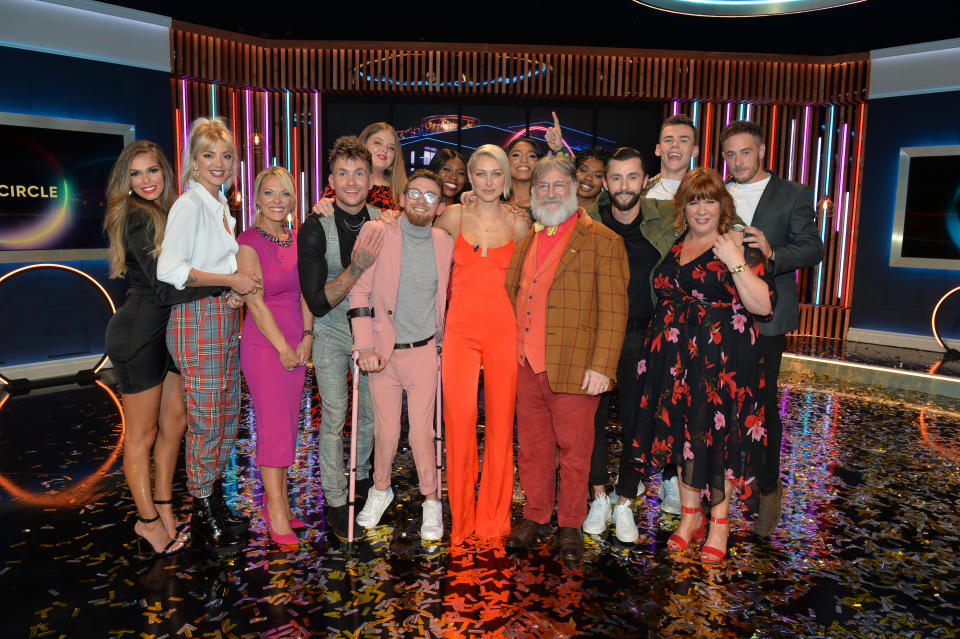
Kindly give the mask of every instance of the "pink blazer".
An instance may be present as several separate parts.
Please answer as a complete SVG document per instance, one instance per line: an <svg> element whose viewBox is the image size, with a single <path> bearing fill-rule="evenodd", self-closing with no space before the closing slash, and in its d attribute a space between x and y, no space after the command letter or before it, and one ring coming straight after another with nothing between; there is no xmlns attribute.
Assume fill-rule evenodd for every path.
<svg viewBox="0 0 960 639"><path fill-rule="evenodd" d="M402 234L398 225L388 225L378 221L372 221L365 224L359 235L358 242L374 231L374 224L384 229L383 244L374 264L361 276L349 293L350 309L368 307L373 309L374 317L362 316L351 319L355 350L373 349L388 362L396 340L396 331L393 321L399 283L402 246ZM442 341L447 292L452 262L454 242L448 233L433 227L432 231L438 278L438 287L436 299L436 338L438 344Z"/></svg>

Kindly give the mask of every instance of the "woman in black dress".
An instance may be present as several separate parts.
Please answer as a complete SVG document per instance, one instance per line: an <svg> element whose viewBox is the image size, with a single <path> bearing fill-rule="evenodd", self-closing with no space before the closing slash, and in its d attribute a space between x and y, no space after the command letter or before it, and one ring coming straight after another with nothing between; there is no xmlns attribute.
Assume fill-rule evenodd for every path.
<svg viewBox="0 0 960 639"><path fill-rule="evenodd" d="M686 174L674 198L676 216L674 226L679 238L654 273L653 285L659 300L645 342L646 357L638 363L637 393L639 406L633 432L631 458L642 467L676 464L680 481L682 512L680 524L667 543L672 550L685 550L691 541L704 538L707 524L700 507L701 491L707 492L712 505L709 533L700 556L702 562L713 563L724 559L727 550L729 501L734 487L740 487L743 496L748 496L755 485L753 471L761 462L766 439L763 406L757 391L764 383L757 340L757 320L770 319L776 295L772 270L761 252L743 245L743 234L730 228L736 208L717 171L701 167ZM628 486L622 494L632 495Z"/></svg>
<svg viewBox="0 0 960 639"><path fill-rule="evenodd" d="M150 141L135 141L122 150L111 172L107 188L107 211L104 226L109 238L110 277L126 276L130 284L125 300L108 325L106 332L106 349L118 378L126 423L123 470L138 511L135 533L147 541L156 554L169 554L181 550L186 540L178 533L172 505L172 480L186 424L186 412L181 392L180 377L164 343L170 305L221 293L221 288L190 288L180 291L156 279L157 257L164 232L168 209L176 195L171 168L161 149ZM150 457L152 448L155 466L155 488L151 495L150 476Z"/></svg>

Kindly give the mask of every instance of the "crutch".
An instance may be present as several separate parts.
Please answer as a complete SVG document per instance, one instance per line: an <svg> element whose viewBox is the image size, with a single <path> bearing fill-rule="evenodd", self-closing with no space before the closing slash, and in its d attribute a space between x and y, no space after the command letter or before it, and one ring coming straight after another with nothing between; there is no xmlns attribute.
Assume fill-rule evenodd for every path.
<svg viewBox="0 0 960 639"><path fill-rule="evenodd" d="M354 540L356 483L357 459L357 439L359 404L359 378L360 374L358 360L360 352L353 352L352 404L352 411L351 421L348 496L348 545L352 544Z"/></svg>
<svg viewBox="0 0 960 639"><path fill-rule="evenodd" d="M442 414L441 410L442 406L442 389L441 366L441 354L442 348L438 342L437 347L437 370L436 403L435 415L436 423L435 431L436 451L436 465L438 485L438 496L442 501Z"/></svg>

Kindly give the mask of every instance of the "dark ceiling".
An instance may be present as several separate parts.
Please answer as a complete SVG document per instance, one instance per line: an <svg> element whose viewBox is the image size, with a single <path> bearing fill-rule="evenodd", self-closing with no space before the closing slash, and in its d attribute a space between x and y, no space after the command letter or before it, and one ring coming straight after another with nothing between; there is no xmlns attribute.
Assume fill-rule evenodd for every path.
<svg viewBox="0 0 960 639"><path fill-rule="evenodd" d="M671 14L637 4L631 0L610 0L550 3L484 0L474 5L464 2L437 2L424 9L425 3L389 1L346 2L327 0L316 2L216 3L193 0L124 0L111 3L169 16L179 20L258 37L303 40L415 41L623 47L649 49L824 55L835 55L908 44L960 37L960 0L869 0L844 7L794 15L753 18L702 18Z"/></svg>

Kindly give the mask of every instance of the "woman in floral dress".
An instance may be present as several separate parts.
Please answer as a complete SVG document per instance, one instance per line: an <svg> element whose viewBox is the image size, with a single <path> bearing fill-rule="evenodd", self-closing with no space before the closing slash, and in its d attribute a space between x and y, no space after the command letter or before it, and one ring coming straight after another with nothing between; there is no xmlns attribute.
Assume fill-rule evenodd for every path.
<svg viewBox="0 0 960 639"><path fill-rule="evenodd" d="M730 229L736 208L717 171L702 167L686 174L674 199L678 239L655 272L653 285L659 301L645 342L647 357L639 362L636 385L640 405L633 430L631 459L641 469L677 463L681 490L682 512L680 524L667 543L672 550L685 550L691 541L705 537L706 519L700 507L700 492L707 492L712 507L709 531L700 559L709 564L724 559L727 549L729 500L735 485L748 497L755 483L753 471L761 463L766 436L763 408L757 393L764 383L757 340L757 321L771 318L775 289L772 270L761 252L743 245L743 232Z"/></svg>

